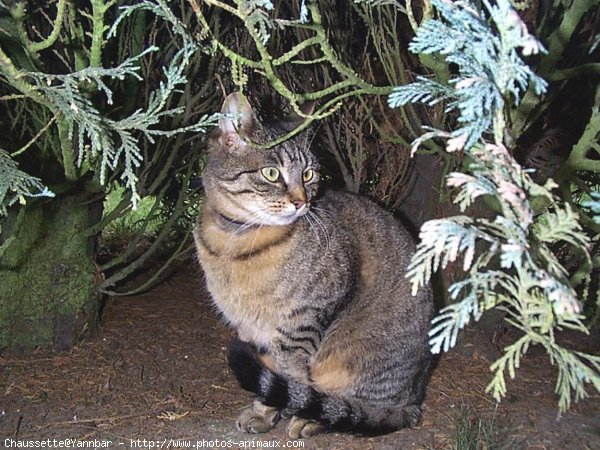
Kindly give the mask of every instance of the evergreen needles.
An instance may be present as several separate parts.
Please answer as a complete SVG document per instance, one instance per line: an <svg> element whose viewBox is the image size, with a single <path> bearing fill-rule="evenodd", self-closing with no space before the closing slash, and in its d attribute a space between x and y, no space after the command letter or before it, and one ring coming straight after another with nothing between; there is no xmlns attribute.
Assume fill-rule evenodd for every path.
<svg viewBox="0 0 600 450"><path fill-rule="evenodd" d="M184 132L202 133L215 123L221 115L203 116L195 124L171 130L162 130L158 128L165 117L171 117L183 113L183 107L170 108L171 97L188 81L184 73L190 58L197 50L206 50L195 43L163 0L141 2L132 6L124 7L111 28L103 24L98 27L107 32L106 39L114 37L120 24L131 14L142 9L150 11L169 23L174 34L182 40L181 47L172 57L164 70L164 77L157 89L150 93L145 106L119 119L111 118L101 107L102 103L99 99L103 96L105 105L113 105L113 81L120 81L132 76L141 81L140 66L144 56L159 49L151 46L114 67L106 68L91 64L85 68L65 74L55 74L30 71L16 68L7 56L2 53L3 63L0 70L5 82L48 109L58 117L58 127L62 142L68 143L62 149L62 163L66 180L75 181L90 171L96 175L101 184L105 184L109 176L118 175L127 189L132 192L131 201L134 209L141 196L138 191L138 173L143 161L141 146L143 138L152 143L157 136L168 136ZM26 195L32 195L24 186L40 188L43 181L14 170L15 164L7 154L0 159L0 169L18 178L20 182L12 187L23 202ZM6 207L13 203L2 203L8 189L3 181L0 190L0 216L6 215ZM107 4L100 8L104 14L111 5ZM48 195L49 191L41 188L39 195Z"/></svg>
<svg viewBox="0 0 600 450"><path fill-rule="evenodd" d="M55 195L47 189L38 178L33 177L18 169L18 165L5 150L0 149L0 217L7 214L6 208L18 202L25 203L25 197L50 196Z"/></svg>
<svg viewBox="0 0 600 450"><path fill-rule="evenodd" d="M443 100L447 102L446 112L456 111L458 115L457 122L459 127L450 133L435 130L417 139L417 147L423 140L440 136L449 137L448 150L470 148L489 132L493 132L495 140L502 140L504 128L503 114L505 99L512 97L514 104L518 104L522 94L530 82L538 95L546 90L546 82L539 77L524 63L519 54L519 48L525 56L545 51L541 44L531 36L508 1L500 0L493 6L484 1L490 19L495 25L497 32L490 26L484 13L465 1L433 0L432 3L436 8L441 18L427 21L421 26L409 48L412 52L427 54L437 53L444 57L446 61L458 67L458 76L450 80L450 87L419 76L414 84L397 87L387 100L391 107L398 107L410 102L418 102L431 105Z"/></svg>
<svg viewBox="0 0 600 450"><path fill-rule="evenodd" d="M446 138L448 151L463 150L467 158L466 171L449 173L446 182L448 186L456 189L454 201L463 213L478 199L485 200L496 214L494 219L462 216L429 221L422 226L418 248L407 273L413 284L413 292L428 283L433 272L462 257L466 278L449 286L450 298L455 302L444 308L433 321L430 343L432 353L446 351L455 345L458 333L471 319L478 320L485 311L494 308L504 310L506 320L524 334L518 341L504 349L504 354L490 367L494 375L486 390L498 401L506 394L505 372L513 379L521 359L532 344L542 344L559 373L556 389L560 412L569 408L573 396L576 400L587 396L585 383L591 383L596 390L600 390L600 358L569 350L556 343L554 330L573 329L587 334L582 309L569 274L554 253L556 243L568 244L579 258L582 272L576 279L583 297L587 298L592 262L588 249L590 242L579 223L577 216L568 204L561 204L551 191L557 186L551 179L543 186L536 184L514 159L503 143L506 132L506 99L512 99L516 107L530 83L539 96L547 86L519 57L545 50L530 34L507 0L498 0L493 4L483 1L487 15L467 1L432 0L440 18L423 23L410 47L413 52L437 53L458 67L458 76L447 85L421 77L413 84L397 87L389 97L390 106L397 107L412 101L431 105L445 100L446 110L456 112L458 126L454 131L432 130L415 140L414 150L426 139ZM534 204L543 206L535 211ZM485 142L491 136L494 143ZM588 206L595 208L593 200Z"/></svg>

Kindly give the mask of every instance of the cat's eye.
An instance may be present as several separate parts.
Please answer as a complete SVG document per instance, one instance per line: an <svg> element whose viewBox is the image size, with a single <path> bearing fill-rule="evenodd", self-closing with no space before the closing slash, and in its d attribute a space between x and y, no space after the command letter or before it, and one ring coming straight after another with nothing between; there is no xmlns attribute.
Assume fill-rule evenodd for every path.
<svg viewBox="0 0 600 450"><path fill-rule="evenodd" d="M260 170L262 174L267 180L271 182L275 182L279 179L280 175L280 171L277 168L273 167L266 167Z"/></svg>
<svg viewBox="0 0 600 450"><path fill-rule="evenodd" d="M303 180L305 183L310 181L313 179L314 175L314 170L309 168L304 171L302 176Z"/></svg>

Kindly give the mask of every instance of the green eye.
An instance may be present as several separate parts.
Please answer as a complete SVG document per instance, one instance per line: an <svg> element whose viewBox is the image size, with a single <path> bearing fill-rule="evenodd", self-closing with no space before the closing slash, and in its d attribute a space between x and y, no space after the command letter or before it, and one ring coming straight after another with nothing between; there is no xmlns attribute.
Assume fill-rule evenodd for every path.
<svg viewBox="0 0 600 450"><path fill-rule="evenodd" d="M314 175L314 170L309 168L310 169L306 169L303 173L303 180L305 183L310 181L313 179Z"/></svg>
<svg viewBox="0 0 600 450"><path fill-rule="evenodd" d="M267 180L271 182L275 182L279 179L280 175L280 171L276 168L274 167L266 167L260 170L262 174Z"/></svg>

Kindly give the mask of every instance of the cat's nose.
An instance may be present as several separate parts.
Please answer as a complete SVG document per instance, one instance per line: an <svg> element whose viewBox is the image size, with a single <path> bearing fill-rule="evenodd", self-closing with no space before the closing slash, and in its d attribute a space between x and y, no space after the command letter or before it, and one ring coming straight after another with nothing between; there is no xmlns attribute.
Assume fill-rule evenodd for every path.
<svg viewBox="0 0 600 450"><path fill-rule="evenodd" d="M304 189L300 187L294 187L288 191L288 198L290 202L294 205L296 210L298 210L304 206L307 202L307 198Z"/></svg>
<svg viewBox="0 0 600 450"><path fill-rule="evenodd" d="M297 210L299 209L306 204L306 202L302 200L293 200L292 202Z"/></svg>

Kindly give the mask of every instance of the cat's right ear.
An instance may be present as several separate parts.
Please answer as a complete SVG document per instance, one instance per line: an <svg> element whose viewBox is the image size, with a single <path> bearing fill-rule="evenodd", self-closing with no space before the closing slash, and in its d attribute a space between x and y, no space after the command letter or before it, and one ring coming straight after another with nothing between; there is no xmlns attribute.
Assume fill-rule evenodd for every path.
<svg viewBox="0 0 600 450"><path fill-rule="evenodd" d="M247 146L246 145L252 135L255 121L254 113L246 97L240 92L233 92L227 96L222 106L221 113L230 115L219 120L219 126L221 133L220 137L221 145L228 149L234 149Z"/></svg>

